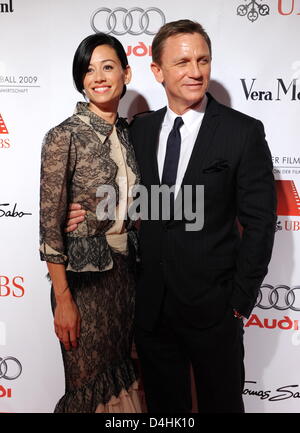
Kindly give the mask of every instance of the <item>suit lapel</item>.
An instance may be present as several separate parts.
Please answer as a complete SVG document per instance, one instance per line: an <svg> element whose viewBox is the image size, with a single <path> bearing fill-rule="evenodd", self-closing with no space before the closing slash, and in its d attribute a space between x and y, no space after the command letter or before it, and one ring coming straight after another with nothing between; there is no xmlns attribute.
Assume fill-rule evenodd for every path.
<svg viewBox="0 0 300 433"><path fill-rule="evenodd" d="M158 167L157 158L157 152L159 137L160 132L162 123L166 112L166 107L165 107L152 114L154 115L151 124L151 130L147 131L148 135L147 139L148 143L147 147L150 153L149 157L150 163L149 178L149 183L153 185L159 185L160 183Z"/></svg>
<svg viewBox="0 0 300 433"><path fill-rule="evenodd" d="M193 184L193 179L195 175L199 172L199 168L203 165L206 153L210 146L214 135L218 127L220 119L219 112L219 105L217 101L209 94L207 94L208 98L207 106L203 120L197 137L194 146L186 171L184 175L181 187L184 185L189 185Z"/></svg>

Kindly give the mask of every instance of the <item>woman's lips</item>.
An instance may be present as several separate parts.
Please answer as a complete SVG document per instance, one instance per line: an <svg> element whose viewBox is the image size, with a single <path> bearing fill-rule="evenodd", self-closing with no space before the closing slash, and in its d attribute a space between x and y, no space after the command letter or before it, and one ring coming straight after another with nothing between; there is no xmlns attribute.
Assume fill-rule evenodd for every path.
<svg viewBox="0 0 300 433"><path fill-rule="evenodd" d="M102 87L97 87L93 89L95 93L102 94L106 92L110 89L110 86L100 86Z"/></svg>

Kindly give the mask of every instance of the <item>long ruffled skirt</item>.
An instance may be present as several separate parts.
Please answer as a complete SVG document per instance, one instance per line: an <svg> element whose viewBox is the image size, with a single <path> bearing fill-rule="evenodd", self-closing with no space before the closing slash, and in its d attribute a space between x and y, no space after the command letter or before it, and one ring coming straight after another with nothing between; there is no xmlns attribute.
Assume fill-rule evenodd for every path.
<svg viewBox="0 0 300 433"><path fill-rule="evenodd" d="M83 412L87 413L98 412L128 413L141 412L137 390L137 380L131 357L135 286L134 275L128 264L128 258L120 254L114 254L114 269L102 272L76 273L68 272L68 281L74 300L78 307L81 317L81 330L77 348L66 351L61 343L61 345L65 374L65 393L55 407L55 412ZM52 289L51 299L53 312L55 307L55 300Z"/></svg>

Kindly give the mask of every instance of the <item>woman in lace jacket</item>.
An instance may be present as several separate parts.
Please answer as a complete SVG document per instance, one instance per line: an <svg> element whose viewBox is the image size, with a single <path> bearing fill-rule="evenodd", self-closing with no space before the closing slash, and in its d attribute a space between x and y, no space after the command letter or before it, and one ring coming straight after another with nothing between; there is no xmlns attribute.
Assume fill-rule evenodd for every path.
<svg viewBox="0 0 300 433"><path fill-rule="evenodd" d="M41 259L47 262L52 284L51 295L55 331L61 343L65 374L66 392L56 405L55 412L131 412L140 411L136 390L137 386L135 373L130 356L132 340L132 326L134 310L134 274L132 265L136 242L133 222L128 217L128 208L132 200L129 193L132 187L140 181L133 150L129 141L126 122L117 115L119 100L124 94L131 77L131 72L123 46L116 38L99 33L83 39L75 54L73 65L73 77L77 89L90 102L78 102L73 115L48 132L43 143L41 165L40 222L41 241L40 246ZM68 204L72 202L80 203L86 212L86 218L73 233L64 233ZM107 216L107 208L111 209Z"/></svg>

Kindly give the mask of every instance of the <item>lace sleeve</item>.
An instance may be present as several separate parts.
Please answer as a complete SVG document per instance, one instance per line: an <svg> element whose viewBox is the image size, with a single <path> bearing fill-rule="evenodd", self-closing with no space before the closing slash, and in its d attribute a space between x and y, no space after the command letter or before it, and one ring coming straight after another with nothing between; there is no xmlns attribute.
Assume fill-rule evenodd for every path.
<svg viewBox="0 0 300 433"><path fill-rule="evenodd" d="M65 263L67 260L64 238L64 231L68 202L68 187L70 176L74 168L75 154L75 149L72 145L71 140L71 133L67 128L61 127L56 127L49 131L46 135L43 143L41 157L40 203L40 253L41 259L53 263Z"/></svg>

